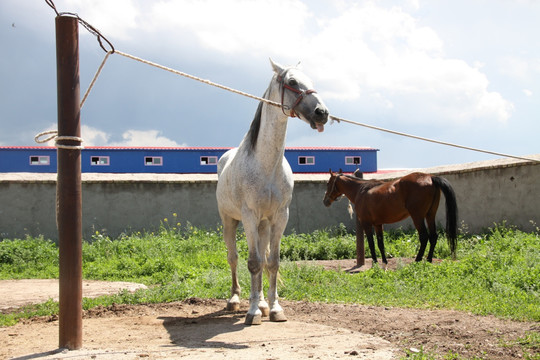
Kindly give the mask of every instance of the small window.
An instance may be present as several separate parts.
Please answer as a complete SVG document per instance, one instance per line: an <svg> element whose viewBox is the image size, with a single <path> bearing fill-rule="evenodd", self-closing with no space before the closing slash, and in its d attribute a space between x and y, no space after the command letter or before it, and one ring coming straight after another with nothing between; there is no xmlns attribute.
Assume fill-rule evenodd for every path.
<svg viewBox="0 0 540 360"><path fill-rule="evenodd" d="M30 156L30 165L50 165L50 156Z"/></svg>
<svg viewBox="0 0 540 360"><path fill-rule="evenodd" d="M315 164L315 160L314 156L299 156L298 159L298 164L301 165L313 165Z"/></svg>
<svg viewBox="0 0 540 360"><path fill-rule="evenodd" d="M217 165L217 156L201 156L200 159L200 164L203 165Z"/></svg>
<svg viewBox="0 0 540 360"><path fill-rule="evenodd" d="M145 166L161 166L163 165L163 161L162 157L158 157L146 156L145 159Z"/></svg>
<svg viewBox="0 0 540 360"><path fill-rule="evenodd" d="M91 159L91 165L94 166L106 166L110 165L110 157L108 156L92 156Z"/></svg>
<svg viewBox="0 0 540 360"><path fill-rule="evenodd" d="M359 156L346 156L345 159L345 164L348 165L360 165L361 163L361 157Z"/></svg>

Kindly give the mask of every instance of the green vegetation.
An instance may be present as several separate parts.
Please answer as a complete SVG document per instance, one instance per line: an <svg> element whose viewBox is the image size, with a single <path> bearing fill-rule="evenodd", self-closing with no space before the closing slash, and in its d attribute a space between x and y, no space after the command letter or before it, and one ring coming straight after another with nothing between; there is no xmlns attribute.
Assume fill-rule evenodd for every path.
<svg viewBox="0 0 540 360"><path fill-rule="evenodd" d="M315 265L297 265L294 261L314 259L342 259L355 257L355 236L347 233L343 227L306 234L292 234L283 238L281 250L282 258L280 296L285 299L330 302L343 302L402 307L455 309L483 315L488 314L516 320L540 321L540 244L538 232L525 233L503 224L495 226L483 235L461 235L458 241L458 261L452 261L445 237L442 233L434 256L444 260L436 265L422 262L400 267L395 271L384 271L377 267L357 274L329 271ZM146 284L150 288L132 293L127 292L83 301L84 309L115 303L152 303L178 301L191 297L212 298L227 298L230 290L230 273L220 229L209 231L179 224L165 219L158 233L137 233L113 239L99 232L83 243L83 275L84 279L132 281ZM55 243L41 238L0 241L0 279L41 278L58 278L58 249ZM415 232L399 231L385 234L387 253L395 257L414 257L419 244ZM0 326L13 325L19 318L58 313L58 305L53 300L43 304L26 307L13 313L0 314ZM238 246L240 255L239 276L245 298L249 297L249 273L246 266L247 246L243 232L238 232ZM536 338L524 339L523 347L532 342L537 347L540 339Z"/></svg>

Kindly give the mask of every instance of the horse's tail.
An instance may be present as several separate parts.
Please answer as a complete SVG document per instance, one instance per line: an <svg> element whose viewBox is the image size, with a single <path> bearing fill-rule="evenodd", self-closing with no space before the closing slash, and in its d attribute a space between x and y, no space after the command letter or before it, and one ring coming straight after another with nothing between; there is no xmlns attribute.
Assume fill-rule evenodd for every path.
<svg viewBox="0 0 540 360"><path fill-rule="evenodd" d="M432 181L434 185L440 189L443 193L445 197L446 203L446 231L451 253L454 260L456 258L457 238L457 226L458 210L455 192L454 191L450 183L445 178L434 176L432 176Z"/></svg>

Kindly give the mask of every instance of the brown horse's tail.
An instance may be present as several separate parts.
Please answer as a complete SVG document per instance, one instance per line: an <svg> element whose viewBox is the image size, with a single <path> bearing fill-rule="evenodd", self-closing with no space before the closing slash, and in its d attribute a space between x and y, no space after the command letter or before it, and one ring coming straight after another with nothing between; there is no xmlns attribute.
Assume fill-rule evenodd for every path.
<svg viewBox="0 0 540 360"><path fill-rule="evenodd" d="M449 244L453 259L457 258L456 257L457 239L457 223L458 211L456 197L455 193L452 187L449 182L445 178L434 176L432 176L432 181L434 185L440 189L443 193L445 197L446 203L446 231Z"/></svg>

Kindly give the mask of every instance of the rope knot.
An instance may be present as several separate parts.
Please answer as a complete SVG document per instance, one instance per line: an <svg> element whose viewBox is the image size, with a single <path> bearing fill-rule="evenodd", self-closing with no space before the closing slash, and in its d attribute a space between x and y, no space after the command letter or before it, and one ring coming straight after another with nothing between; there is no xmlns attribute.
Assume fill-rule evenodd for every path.
<svg viewBox="0 0 540 360"><path fill-rule="evenodd" d="M54 139L55 141L55 147L57 148L71 150L81 150L85 147L81 145L75 145L59 144L58 141L73 141L81 143L84 141L81 137L73 136L58 136L58 130L51 130L49 131L45 131L40 133L36 135L34 139L36 143L45 143ZM42 136L50 135L46 138L41 140Z"/></svg>

